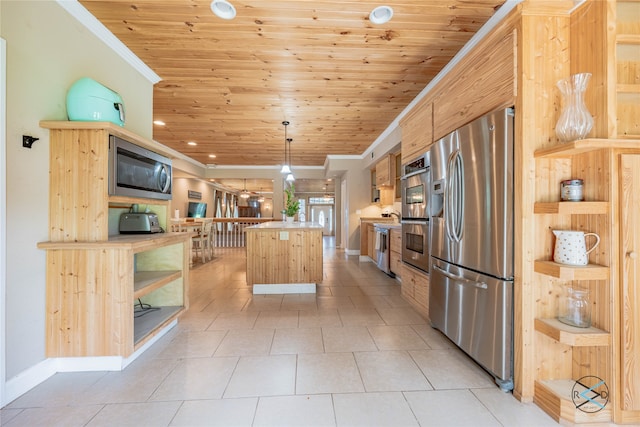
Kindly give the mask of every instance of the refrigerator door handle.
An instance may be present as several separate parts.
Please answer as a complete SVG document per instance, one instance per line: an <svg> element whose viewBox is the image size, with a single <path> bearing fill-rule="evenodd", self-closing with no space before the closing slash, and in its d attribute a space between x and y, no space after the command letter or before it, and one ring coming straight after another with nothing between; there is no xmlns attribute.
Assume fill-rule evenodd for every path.
<svg viewBox="0 0 640 427"><path fill-rule="evenodd" d="M449 157L447 168L447 177L445 183L444 212L447 235L449 239L456 242L460 242L462 238L463 228L464 194L464 173L461 153L460 150L454 150Z"/></svg>
<svg viewBox="0 0 640 427"><path fill-rule="evenodd" d="M483 289L487 289L488 285L484 282L478 282L471 280L465 278L461 276L455 275L446 271L438 266L432 264L432 268L436 269L442 274L450 279L466 283L478 288Z"/></svg>

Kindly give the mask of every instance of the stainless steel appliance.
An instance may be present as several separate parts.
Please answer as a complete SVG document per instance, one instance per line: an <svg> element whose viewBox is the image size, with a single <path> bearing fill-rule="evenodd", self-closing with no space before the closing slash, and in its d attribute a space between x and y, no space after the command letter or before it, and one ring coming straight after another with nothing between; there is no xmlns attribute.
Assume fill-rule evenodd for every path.
<svg viewBox="0 0 640 427"><path fill-rule="evenodd" d="M430 257L429 252L430 230L429 226L431 205L430 188L430 154L426 153L421 157L404 165L401 179L402 211L402 261L429 273Z"/></svg>
<svg viewBox="0 0 640 427"><path fill-rule="evenodd" d="M119 232L122 234L136 234L159 233L163 231L159 224L159 220L157 215L153 213L124 213L120 215L119 228Z"/></svg>
<svg viewBox="0 0 640 427"><path fill-rule="evenodd" d="M390 251L389 228L374 226L375 236L375 241L376 259L378 268L387 274L392 275L390 268Z"/></svg>
<svg viewBox="0 0 640 427"><path fill-rule="evenodd" d="M403 165L403 174L401 178L402 210L402 219L429 221L429 217L428 208L429 210L430 160L430 154L426 153L425 155L413 161Z"/></svg>
<svg viewBox="0 0 640 427"><path fill-rule="evenodd" d="M505 391L513 388L513 217L513 133L514 109L504 109L484 116L453 132L435 143L431 148L432 196L438 208L434 212L432 218L431 266L429 312L432 325L440 330L495 377L498 385Z"/></svg>
<svg viewBox="0 0 640 427"><path fill-rule="evenodd" d="M172 169L171 160L161 155L112 135L109 141L109 194L114 195L169 200L171 199L171 175Z"/></svg>
<svg viewBox="0 0 640 427"><path fill-rule="evenodd" d="M430 237L429 222L425 221L403 220L401 225L402 233L402 258L403 262L407 263L429 274L430 266L429 243Z"/></svg>

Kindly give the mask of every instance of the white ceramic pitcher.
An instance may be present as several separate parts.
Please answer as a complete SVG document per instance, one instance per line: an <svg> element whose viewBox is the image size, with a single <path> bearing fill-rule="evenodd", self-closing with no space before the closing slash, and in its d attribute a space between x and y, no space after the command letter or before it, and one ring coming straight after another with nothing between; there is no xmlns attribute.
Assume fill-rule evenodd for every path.
<svg viewBox="0 0 640 427"><path fill-rule="evenodd" d="M572 265L582 266L588 264L588 254L596 248L600 242L600 237L595 233L585 233L581 231L563 230L552 230L556 238L554 256L554 261L558 263ZM586 237L592 236L596 239L595 243L590 249L586 250Z"/></svg>

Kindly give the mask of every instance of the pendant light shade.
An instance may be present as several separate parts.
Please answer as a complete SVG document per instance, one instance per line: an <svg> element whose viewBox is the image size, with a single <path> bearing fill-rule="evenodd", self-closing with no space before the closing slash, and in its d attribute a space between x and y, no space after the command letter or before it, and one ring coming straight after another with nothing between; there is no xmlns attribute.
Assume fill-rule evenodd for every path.
<svg viewBox="0 0 640 427"><path fill-rule="evenodd" d="M250 196L249 192L246 189L246 179L244 179L244 188L241 193L240 196L240 198L244 199L248 199Z"/></svg>
<svg viewBox="0 0 640 427"><path fill-rule="evenodd" d="M282 124L284 125L285 129L285 140L284 138L285 143L284 158L284 162L282 168L280 172L284 174L290 174L291 170L288 163L287 156L287 127L290 123L287 121L283 121Z"/></svg>

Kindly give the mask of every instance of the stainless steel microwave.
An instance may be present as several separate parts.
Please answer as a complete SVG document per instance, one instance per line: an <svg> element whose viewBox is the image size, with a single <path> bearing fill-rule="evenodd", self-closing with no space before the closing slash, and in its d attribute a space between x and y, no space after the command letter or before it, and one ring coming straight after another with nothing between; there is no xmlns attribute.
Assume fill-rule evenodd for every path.
<svg viewBox="0 0 640 427"><path fill-rule="evenodd" d="M171 160L159 154L124 140L111 134L109 141L109 194L112 195L156 199L171 200L172 174Z"/></svg>

